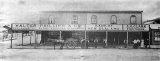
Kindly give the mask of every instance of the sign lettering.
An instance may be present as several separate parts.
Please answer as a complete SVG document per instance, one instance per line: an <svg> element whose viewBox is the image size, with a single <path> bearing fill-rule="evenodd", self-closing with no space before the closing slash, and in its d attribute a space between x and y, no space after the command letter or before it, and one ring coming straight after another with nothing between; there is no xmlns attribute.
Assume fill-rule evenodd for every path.
<svg viewBox="0 0 160 61"><path fill-rule="evenodd" d="M85 30L85 25L61 25L57 24L59 25L55 24L12 24L12 29L15 30Z"/></svg>
<svg viewBox="0 0 160 61"><path fill-rule="evenodd" d="M149 31L149 26L147 25L123 25L123 30L134 31Z"/></svg>
<svg viewBox="0 0 160 61"><path fill-rule="evenodd" d="M113 25L99 24L93 25L95 24L85 25L79 25L81 24L72 25L74 24L70 25L56 24L24 24L20 23L22 24L18 23L20 24L12 24L12 30L43 30L41 31L45 30L43 31L48 30L55 30L60 31L75 30L80 30L93 31L97 30L102 31L118 31L116 30L121 31L149 31L149 25ZM159 26L153 25L152 24L151 28L158 29L160 29L160 24Z"/></svg>
<svg viewBox="0 0 160 61"><path fill-rule="evenodd" d="M86 30L122 30L122 25L106 25L102 24L104 25L86 25Z"/></svg>

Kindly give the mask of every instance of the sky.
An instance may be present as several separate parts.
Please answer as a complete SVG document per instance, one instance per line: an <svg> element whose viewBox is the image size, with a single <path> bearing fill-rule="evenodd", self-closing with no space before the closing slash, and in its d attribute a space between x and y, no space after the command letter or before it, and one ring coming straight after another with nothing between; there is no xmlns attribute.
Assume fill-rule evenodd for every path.
<svg viewBox="0 0 160 61"><path fill-rule="evenodd" d="M82 11L91 10L95 10L99 11L102 10L111 11L111 10L115 11L119 10L120 11L143 11L142 20L143 21L145 21L153 19L160 17L160 0L0 0L0 19L4 19L2 20L0 20L1 24L2 22L9 23L39 23L36 21L39 21L40 17L39 12L42 11L64 11L68 10L69 11L78 10ZM23 1L22 3L19 1Z"/></svg>

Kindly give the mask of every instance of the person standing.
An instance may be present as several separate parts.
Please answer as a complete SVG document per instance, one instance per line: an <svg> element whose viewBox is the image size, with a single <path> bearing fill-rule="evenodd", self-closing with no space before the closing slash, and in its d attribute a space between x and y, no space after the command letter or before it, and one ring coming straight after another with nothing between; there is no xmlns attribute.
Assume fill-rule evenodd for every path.
<svg viewBox="0 0 160 61"><path fill-rule="evenodd" d="M137 39L137 47L141 45L140 40L141 39Z"/></svg>
<svg viewBox="0 0 160 61"><path fill-rule="evenodd" d="M132 42L134 43L133 48L136 49L137 49L137 40L136 39Z"/></svg>
<svg viewBox="0 0 160 61"><path fill-rule="evenodd" d="M88 50L88 47L89 39L84 40L86 41L86 47Z"/></svg>
<svg viewBox="0 0 160 61"><path fill-rule="evenodd" d="M141 42L141 48L144 48L144 39L142 39Z"/></svg>
<svg viewBox="0 0 160 61"><path fill-rule="evenodd" d="M113 40L113 48L117 47L115 45L115 37Z"/></svg>
<svg viewBox="0 0 160 61"><path fill-rule="evenodd" d="M149 43L149 39L144 39L144 42L145 48L148 48Z"/></svg>
<svg viewBox="0 0 160 61"><path fill-rule="evenodd" d="M83 37L81 40L81 48L85 47L83 46L85 39Z"/></svg>
<svg viewBox="0 0 160 61"><path fill-rule="evenodd" d="M64 40L59 40L60 44L60 49L63 49L64 44Z"/></svg>
<svg viewBox="0 0 160 61"><path fill-rule="evenodd" d="M98 40L96 37L94 41L95 45L95 48L97 48L97 44Z"/></svg>
<svg viewBox="0 0 160 61"><path fill-rule="evenodd" d="M107 47L107 39L103 39L104 47Z"/></svg>
<svg viewBox="0 0 160 61"><path fill-rule="evenodd" d="M127 48L127 44L128 42L125 38L124 40L124 48Z"/></svg>

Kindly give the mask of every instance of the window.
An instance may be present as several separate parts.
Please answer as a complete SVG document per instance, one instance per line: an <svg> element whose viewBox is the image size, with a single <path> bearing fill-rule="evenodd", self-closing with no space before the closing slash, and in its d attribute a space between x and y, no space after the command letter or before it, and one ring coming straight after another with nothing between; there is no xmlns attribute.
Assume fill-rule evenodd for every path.
<svg viewBox="0 0 160 61"><path fill-rule="evenodd" d="M160 32L155 32L154 35L154 41L160 41Z"/></svg>
<svg viewBox="0 0 160 61"><path fill-rule="evenodd" d="M55 19L53 15L50 15L48 21L49 24L54 24L55 23Z"/></svg>
<svg viewBox="0 0 160 61"><path fill-rule="evenodd" d="M91 23L93 24L97 24L97 16L96 15L92 15L91 18Z"/></svg>
<svg viewBox="0 0 160 61"><path fill-rule="evenodd" d="M111 24L117 24L117 19L116 15L112 15L111 18Z"/></svg>
<svg viewBox="0 0 160 61"><path fill-rule="evenodd" d="M78 16L77 15L73 15L72 18L72 24L78 24Z"/></svg>
<svg viewBox="0 0 160 61"><path fill-rule="evenodd" d="M131 15L130 20L131 25L132 24L136 24L136 16L135 15Z"/></svg>

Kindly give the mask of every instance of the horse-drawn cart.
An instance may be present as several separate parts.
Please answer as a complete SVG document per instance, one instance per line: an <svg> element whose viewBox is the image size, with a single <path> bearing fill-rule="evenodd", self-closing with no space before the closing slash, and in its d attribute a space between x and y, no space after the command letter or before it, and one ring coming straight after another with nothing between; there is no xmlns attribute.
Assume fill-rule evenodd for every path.
<svg viewBox="0 0 160 61"><path fill-rule="evenodd" d="M57 44L60 44L60 49L63 49L63 45L64 46L67 48L75 48L76 47L78 43L77 44L78 40L74 38L69 38L65 40L54 39L48 38L48 39L45 43L45 44L52 43L54 46L54 50L55 48L55 47Z"/></svg>
<svg viewBox="0 0 160 61"><path fill-rule="evenodd" d="M78 40L74 38L68 38L65 43L65 46L68 48L75 48L77 45Z"/></svg>

